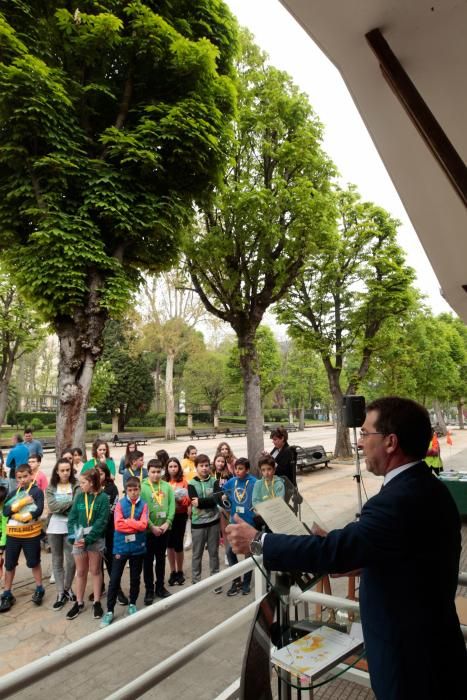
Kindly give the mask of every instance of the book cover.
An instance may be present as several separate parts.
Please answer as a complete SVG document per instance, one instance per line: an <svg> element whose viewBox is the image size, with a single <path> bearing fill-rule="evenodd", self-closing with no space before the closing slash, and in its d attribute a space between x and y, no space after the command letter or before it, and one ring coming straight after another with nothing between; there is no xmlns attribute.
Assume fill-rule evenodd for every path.
<svg viewBox="0 0 467 700"><path fill-rule="evenodd" d="M337 631L326 626L323 626L280 649L273 649L271 655L271 662L294 675L309 681L315 676L323 672L344 659L362 646L362 640L357 637L353 637L348 634Z"/></svg>

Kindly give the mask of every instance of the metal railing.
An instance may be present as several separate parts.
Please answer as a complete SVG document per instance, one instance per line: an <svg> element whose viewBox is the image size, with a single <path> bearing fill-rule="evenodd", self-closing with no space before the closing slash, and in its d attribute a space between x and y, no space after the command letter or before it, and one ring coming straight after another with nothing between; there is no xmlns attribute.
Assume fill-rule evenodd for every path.
<svg viewBox="0 0 467 700"><path fill-rule="evenodd" d="M181 667L218 641L224 638L226 632L231 632L252 618L257 606L257 600L265 594L266 581L251 557L188 588L138 612L138 614L117 621L107 628L97 630L89 635L0 678L0 698L7 698L55 672L62 670L64 666L91 654L94 650L101 650L125 635L137 630L176 608L198 597L202 593L213 589L249 571L254 570L254 587L256 600L183 648L107 697L111 700L133 699L139 697L156 684L171 675ZM304 592L294 585L290 590L289 601L291 605L314 603L330 608L358 612L360 606L356 601L311 590ZM240 682L238 678L218 696L215 700L232 700L239 697ZM369 688L369 675L355 668L348 668L347 678ZM459 585L467 586L467 571L459 574ZM467 627L462 626L463 635L467 640ZM257 558L258 563L262 564L262 558ZM345 669L342 664L336 668Z"/></svg>

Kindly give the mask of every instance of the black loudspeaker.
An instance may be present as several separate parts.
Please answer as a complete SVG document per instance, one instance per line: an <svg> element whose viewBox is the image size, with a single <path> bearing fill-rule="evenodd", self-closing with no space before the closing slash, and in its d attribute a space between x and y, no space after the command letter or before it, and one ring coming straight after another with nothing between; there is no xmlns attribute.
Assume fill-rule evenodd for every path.
<svg viewBox="0 0 467 700"><path fill-rule="evenodd" d="M363 425L365 418L365 400L364 396L346 395L343 398L343 412L344 426L348 428L360 427Z"/></svg>

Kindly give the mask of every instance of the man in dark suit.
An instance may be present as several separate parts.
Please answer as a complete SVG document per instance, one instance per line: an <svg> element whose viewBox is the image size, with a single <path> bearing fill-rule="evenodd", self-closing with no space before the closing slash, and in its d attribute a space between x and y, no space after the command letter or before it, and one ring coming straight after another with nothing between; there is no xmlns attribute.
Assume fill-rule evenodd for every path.
<svg viewBox="0 0 467 700"><path fill-rule="evenodd" d="M467 696L467 654L454 603L461 546L459 513L447 489L431 472L423 461L431 436L430 420L425 408L407 399L387 396L368 405L365 421L360 432L359 446L363 448L367 470L384 477L382 490L365 504L359 520L324 536L315 535L296 537L272 534L262 535L245 524L228 526L227 534L234 551L246 553L262 547L265 566L272 570L300 570L316 573L342 573L361 568L360 603L362 623L372 686L378 700L464 700Z"/></svg>

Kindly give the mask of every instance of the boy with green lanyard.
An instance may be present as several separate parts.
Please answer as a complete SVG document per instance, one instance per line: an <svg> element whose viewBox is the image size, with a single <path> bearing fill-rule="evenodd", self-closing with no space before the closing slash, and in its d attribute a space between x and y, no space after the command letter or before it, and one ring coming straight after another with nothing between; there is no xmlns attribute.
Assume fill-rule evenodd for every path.
<svg viewBox="0 0 467 700"><path fill-rule="evenodd" d="M252 499L253 509L257 503L277 497L285 498L285 484L281 477L275 476L276 464L273 457L268 455L260 458L258 462L258 467L261 472L262 478L254 484Z"/></svg>
<svg viewBox="0 0 467 700"><path fill-rule="evenodd" d="M196 583L201 580L202 566L202 557L206 544L208 549L210 570L211 575L219 572L219 560L220 516L218 506L222 504L222 495L220 491L219 481L210 473L210 461L208 456L201 454L196 456L195 461L197 476L188 482L188 491L192 505L191 523L192 535L192 583ZM218 587L213 590L217 594L222 592L222 587Z"/></svg>
<svg viewBox="0 0 467 700"><path fill-rule="evenodd" d="M164 473L161 461L157 459L151 459L147 464L148 476L142 483L141 499L147 503L149 512L149 522L146 543L146 551L143 569L145 588L144 604L149 605L154 601L154 597L165 598L171 595L164 586L165 572L165 564L168 535L168 530L171 528L175 513L175 499L174 492L169 483L162 479ZM154 572L156 581L154 588Z"/></svg>

